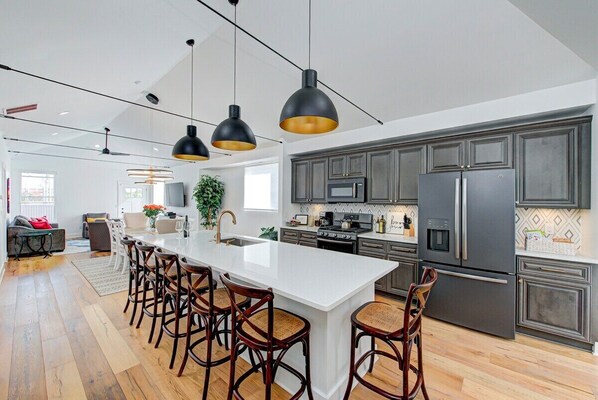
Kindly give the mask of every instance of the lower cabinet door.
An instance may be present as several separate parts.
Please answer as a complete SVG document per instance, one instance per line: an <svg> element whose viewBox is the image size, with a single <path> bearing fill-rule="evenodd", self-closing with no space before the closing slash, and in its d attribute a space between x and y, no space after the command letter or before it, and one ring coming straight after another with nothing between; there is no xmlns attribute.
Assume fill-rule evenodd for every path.
<svg viewBox="0 0 598 400"><path fill-rule="evenodd" d="M518 325L523 327L540 331L559 336L586 342L590 342L590 284L576 283L570 283L565 281L524 275L518 275Z"/></svg>
<svg viewBox="0 0 598 400"><path fill-rule="evenodd" d="M388 287L389 275L387 275L375 281L375 290L383 291L386 292ZM386 255L384 254L369 253L361 251L358 255L380 259L386 259Z"/></svg>
<svg viewBox="0 0 598 400"><path fill-rule="evenodd" d="M387 292L405 297L406 297L411 283L417 283L417 261L412 259L390 256L387 258L391 261L395 261L399 263L399 266L388 275L388 285Z"/></svg>

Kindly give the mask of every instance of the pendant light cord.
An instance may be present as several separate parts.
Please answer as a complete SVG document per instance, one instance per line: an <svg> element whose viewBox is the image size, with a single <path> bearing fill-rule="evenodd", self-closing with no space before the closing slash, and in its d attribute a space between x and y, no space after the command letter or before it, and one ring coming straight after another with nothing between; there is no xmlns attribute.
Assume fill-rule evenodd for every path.
<svg viewBox="0 0 598 400"><path fill-rule="evenodd" d="M193 110L194 102L193 104L194 98L194 50L194 46L195 45L191 44L191 113L190 117L191 125L193 125Z"/></svg>
<svg viewBox="0 0 598 400"><path fill-rule="evenodd" d="M234 72L234 77L233 82L234 86L233 91L233 104L236 104L236 87L237 65L237 4L234 4L234 58L234 62L233 66Z"/></svg>
<svg viewBox="0 0 598 400"><path fill-rule="evenodd" d="M312 2L313 1L309 0L309 7L308 28L308 32L309 30L308 37L308 69L311 69L311 28L312 6ZM235 23L236 25L236 20Z"/></svg>

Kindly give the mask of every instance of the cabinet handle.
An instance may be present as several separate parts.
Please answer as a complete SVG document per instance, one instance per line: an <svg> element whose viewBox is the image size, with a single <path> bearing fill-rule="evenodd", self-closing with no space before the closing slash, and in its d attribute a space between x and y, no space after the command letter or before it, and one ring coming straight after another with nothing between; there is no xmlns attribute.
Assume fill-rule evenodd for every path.
<svg viewBox="0 0 598 400"><path fill-rule="evenodd" d="M460 168L463 169L464 169L464 165L461 165Z"/></svg>
<svg viewBox="0 0 598 400"><path fill-rule="evenodd" d="M470 165L468 163L467 168L470 168Z"/></svg>
<svg viewBox="0 0 598 400"><path fill-rule="evenodd" d="M362 246L364 247L377 248L383 248L383 245L381 244L373 244L365 242L362 242Z"/></svg>
<svg viewBox="0 0 598 400"><path fill-rule="evenodd" d="M547 267L539 267L540 270L548 272L565 273L569 272L568 271L564 269L555 268Z"/></svg>
<svg viewBox="0 0 598 400"><path fill-rule="evenodd" d="M523 279L521 278L519 278L518 281L518 283L521 283L519 284L523 283Z"/></svg>

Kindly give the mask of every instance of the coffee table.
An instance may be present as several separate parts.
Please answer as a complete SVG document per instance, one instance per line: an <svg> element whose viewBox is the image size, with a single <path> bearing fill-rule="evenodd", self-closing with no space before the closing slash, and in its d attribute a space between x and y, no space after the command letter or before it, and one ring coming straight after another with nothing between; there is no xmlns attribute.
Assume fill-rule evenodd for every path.
<svg viewBox="0 0 598 400"><path fill-rule="evenodd" d="M26 244L33 254L44 254L44 259L52 256L51 252L52 244L52 232L48 230L40 230L38 231L30 231L17 233L15 236L15 260L19 260L24 244ZM31 238L40 238L39 244L40 242L39 248L36 249L32 248ZM46 242L49 238L49 244L46 249Z"/></svg>

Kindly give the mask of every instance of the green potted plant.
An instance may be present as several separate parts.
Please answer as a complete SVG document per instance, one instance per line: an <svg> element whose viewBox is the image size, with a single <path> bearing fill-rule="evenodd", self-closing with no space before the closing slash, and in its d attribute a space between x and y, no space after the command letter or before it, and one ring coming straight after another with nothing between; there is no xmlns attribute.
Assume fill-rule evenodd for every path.
<svg viewBox="0 0 598 400"><path fill-rule="evenodd" d="M269 239L267 240L277 241L278 239L278 233L275 227L262 227L261 229L261 233L258 238Z"/></svg>
<svg viewBox="0 0 598 400"><path fill-rule="evenodd" d="M213 229L216 224L217 217L221 208L224 191L224 183L218 179L218 176L214 177L207 175L202 175L193 190L193 197L196 203L197 210L199 211L202 226L207 229Z"/></svg>

